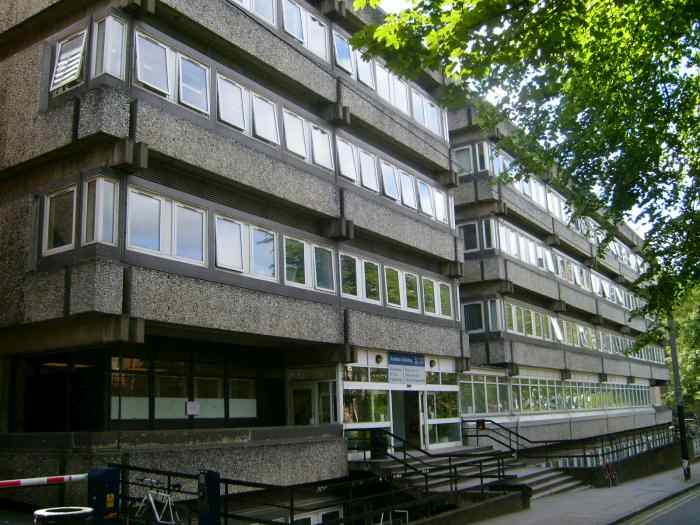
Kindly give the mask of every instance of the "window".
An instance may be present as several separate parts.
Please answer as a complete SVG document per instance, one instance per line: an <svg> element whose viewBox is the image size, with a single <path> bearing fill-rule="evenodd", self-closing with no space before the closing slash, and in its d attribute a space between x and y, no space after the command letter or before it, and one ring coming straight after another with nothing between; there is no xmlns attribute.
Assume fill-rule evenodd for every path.
<svg viewBox="0 0 700 525"><path fill-rule="evenodd" d="M361 149L359 151L361 173L362 185L374 191L379 191L376 167L376 159L373 154L368 153Z"/></svg>
<svg viewBox="0 0 700 525"><path fill-rule="evenodd" d="M417 209L416 194L414 178L408 174L400 170L401 188L402 200L403 204L411 208Z"/></svg>
<svg viewBox="0 0 700 525"><path fill-rule="evenodd" d="M137 78L139 82L152 89L166 96L170 94L169 82L168 59L168 51L166 47L158 42L142 34L137 33L136 38L137 60Z"/></svg>
<svg viewBox="0 0 700 525"><path fill-rule="evenodd" d="M363 261L363 268L365 288L365 299L375 302L381 302L381 290L379 280L380 280L379 265L369 261Z"/></svg>
<svg viewBox="0 0 700 525"><path fill-rule="evenodd" d="M424 126L426 125L425 120L424 109L423 96L418 92L414 89L412 89L412 99L413 115L415 120Z"/></svg>
<svg viewBox="0 0 700 525"><path fill-rule="evenodd" d="M425 111L426 127L430 130L437 135L442 135L442 113L439 107L435 104L427 100L426 100L424 105Z"/></svg>
<svg viewBox="0 0 700 525"><path fill-rule="evenodd" d="M84 192L83 244L89 244L93 242L98 242L113 245L117 245L118 207L118 183L112 180L99 177L85 183Z"/></svg>
<svg viewBox="0 0 700 525"><path fill-rule="evenodd" d="M279 144L275 107L273 103L257 95L253 95L253 115L254 125L253 127L255 136L262 139L275 144Z"/></svg>
<svg viewBox="0 0 700 525"><path fill-rule="evenodd" d="M252 9L256 14L269 23L273 25L275 24L275 2L272 0L252 0Z"/></svg>
<svg viewBox="0 0 700 525"><path fill-rule="evenodd" d="M432 217L434 216L432 197L431 189L429 185L422 181L418 180L419 201L420 207L420 211Z"/></svg>
<svg viewBox="0 0 700 525"><path fill-rule="evenodd" d="M307 45L308 49L318 56L327 61L328 60L327 43L327 34L326 25L312 15L309 15L307 25L307 30L308 38Z"/></svg>
<svg viewBox="0 0 700 525"><path fill-rule="evenodd" d="M378 63L376 63L376 84L377 92L381 98L391 103L390 75L388 70L384 67Z"/></svg>
<svg viewBox="0 0 700 525"><path fill-rule="evenodd" d="M359 296L358 289L358 278L357 259L351 256L342 254L340 257L341 287L342 294L354 297Z"/></svg>
<svg viewBox="0 0 700 525"><path fill-rule="evenodd" d="M484 249L491 249L495 247L495 225L493 219L485 219L483 222L484 244Z"/></svg>
<svg viewBox="0 0 700 525"><path fill-rule="evenodd" d="M285 109L283 112L283 120L286 146L289 151L303 158L307 157L304 128L304 122L301 118Z"/></svg>
<svg viewBox="0 0 700 525"><path fill-rule="evenodd" d="M552 328L556 339L561 342L563 341L563 334L557 318L551 316L549 317L551 324Z"/></svg>
<svg viewBox="0 0 700 525"><path fill-rule="evenodd" d="M476 147L477 171L483 171L487 169L487 164L486 160L487 152L487 148L486 143L482 142L476 143Z"/></svg>
<svg viewBox="0 0 700 525"><path fill-rule="evenodd" d="M285 0L284 5L284 27L287 32L303 43L304 41L303 15L300 6L289 0Z"/></svg>
<svg viewBox="0 0 700 525"><path fill-rule="evenodd" d="M384 269L386 288L386 296L387 304L393 306L398 307L402 307L402 300L400 272L393 268L385 267Z"/></svg>
<svg viewBox="0 0 700 525"><path fill-rule="evenodd" d="M336 137L336 141L338 156L338 160L340 167L340 172L344 177L357 182L357 170L354 146L348 142L340 138Z"/></svg>
<svg viewBox="0 0 700 525"><path fill-rule="evenodd" d="M204 262L206 215L204 211L189 207L178 203L174 203L174 214L175 238L174 254L176 257L199 262Z"/></svg>
<svg viewBox="0 0 700 525"><path fill-rule="evenodd" d="M435 217L437 220L446 224L448 223L449 217L447 206L447 199L445 193L438 191L434 191L433 193L435 204Z"/></svg>
<svg viewBox="0 0 700 525"><path fill-rule="evenodd" d="M128 198L129 213L128 238L128 243L130 247L134 247L151 251L161 251L161 231L164 229L161 224L161 219L164 213L161 209L163 205L162 199L130 188Z"/></svg>
<svg viewBox="0 0 700 525"><path fill-rule="evenodd" d="M58 191L46 197L44 212L44 230L43 255L49 255L73 249L75 245L74 235L76 216L76 188L75 186Z"/></svg>
<svg viewBox="0 0 700 525"><path fill-rule="evenodd" d="M452 317L452 305L451 288L449 284L439 283L440 307L440 312L442 316Z"/></svg>
<svg viewBox="0 0 700 525"><path fill-rule="evenodd" d="M244 271L243 260L243 228L241 224L233 220L222 217L216 217L216 263L218 267L239 271Z"/></svg>
<svg viewBox="0 0 700 525"><path fill-rule="evenodd" d="M333 251L329 249L317 246L314 246L314 253L315 277L315 287L322 290L335 291L335 283L333 267Z"/></svg>
<svg viewBox="0 0 700 525"><path fill-rule="evenodd" d="M484 332L483 306L481 302L477 303L464 304L465 331L468 333Z"/></svg>
<svg viewBox="0 0 700 525"><path fill-rule="evenodd" d="M501 325L499 317L499 302L494 299L488 301L489 319L489 328L492 332L501 330Z"/></svg>
<svg viewBox="0 0 700 525"><path fill-rule="evenodd" d="M399 110L406 114L410 114L408 94L408 88L407 84L392 74L393 103Z"/></svg>
<svg viewBox="0 0 700 525"><path fill-rule="evenodd" d="M285 279L287 283L303 285L307 285L306 277L305 248L305 242L290 238L285 238L284 252L285 258Z"/></svg>
<svg viewBox="0 0 700 525"><path fill-rule="evenodd" d="M50 91L54 92L62 88L67 89L83 81L84 77L84 49L88 31L84 30L79 33L59 42L57 46L56 53L55 63L52 76Z"/></svg>
<svg viewBox="0 0 700 525"><path fill-rule="evenodd" d="M358 50L355 51L357 68L357 73L359 81L363 83L373 89L375 88L373 60L366 60L362 57L362 53Z"/></svg>
<svg viewBox="0 0 700 525"><path fill-rule="evenodd" d="M383 187L385 195L395 200L399 200L399 187L396 172L396 168L392 165L382 160L380 162L383 183Z"/></svg>
<svg viewBox="0 0 700 525"><path fill-rule="evenodd" d="M331 138L329 133L323 129L312 125L311 129L313 158L314 163L332 170L333 168L333 164L331 142Z"/></svg>
<svg viewBox="0 0 700 525"><path fill-rule="evenodd" d="M126 25L123 21L111 16L109 16L96 23L96 31L95 76L106 73L120 79L124 79L124 66Z"/></svg>
<svg viewBox="0 0 700 525"><path fill-rule="evenodd" d="M240 130L246 130L246 121L245 117L246 111L244 103L244 89L236 83L220 75L217 79L217 86L219 119L223 122L232 126Z"/></svg>
<svg viewBox="0 0 700 525"><path fill-rule="evenodd" d="M437 314L435 295L435 283L432 279L422 278L423 293L424 307L426 313Z"/></svg>
<svg viewBox="0 0 700 525"><path fill-rule="evenodd" d="M462 235L464 240L464 252L471 252L479 250L478 227L477 223L475 222L473 223L469 223L461 226Z"/></svg>
<svg viewBox="0 0 700 525"><path fill-rule="evenodd" d="M471 174L473 171L472 155L471 146L465 146L467 147L456 149L454 152L455 166L455 170L458 175L464 175Z"/></svg>
<svg viewBox="0 0 700 525"><path fill-rule="evenodd" d="M346 38L339 34L334 32L333 35L334 39L335 57L336 64L347 72L351 74L353 73L353 69L352 50Z"/></svg>
<svg viewBox="0 0 700 525"><path fill-rule="evenodd" d="M406 294L406 308L413 310L420 310L420 305L418 283L418 278L416 275L409 273L404 273L404 282Z"/></svg>
<svg viewBox="0 0 700 525"><path fill-rule="evenodd" d="M275 238L274 233L257 227L251 227L251 233L252 255L251 272L259 276L271 279L276 279L276 261Z"/></svg>
<svg viewBox="0 0 700 525"><path fill-rule="evenodd" d="M180 103L186 106L209 115L209 72L208 68L197 62L185 56L179 55L179 70L180 80L179 93Z"/></svg>

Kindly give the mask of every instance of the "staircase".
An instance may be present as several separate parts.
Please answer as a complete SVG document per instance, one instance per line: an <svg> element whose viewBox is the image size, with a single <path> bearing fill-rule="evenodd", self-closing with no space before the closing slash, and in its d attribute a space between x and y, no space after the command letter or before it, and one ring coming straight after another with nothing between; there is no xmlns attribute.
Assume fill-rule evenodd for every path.
<svg viewBox="0 0 700 525"><path fill-rule="evenodd" d="M584 482L577 479L556 468L531 465L513 470L509 473L516 476L513 482L528 485L532 490L532 499L536 499L561 493L586 488L587 486Z"/></svg>

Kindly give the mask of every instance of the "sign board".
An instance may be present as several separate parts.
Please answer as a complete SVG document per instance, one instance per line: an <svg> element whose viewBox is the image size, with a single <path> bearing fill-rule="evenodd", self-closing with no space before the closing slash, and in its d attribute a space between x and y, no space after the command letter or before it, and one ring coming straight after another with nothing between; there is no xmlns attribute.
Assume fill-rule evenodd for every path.
<svg viewBox="0 0 700 525"><path fill-rule="evenodd" d="M200 403L197 401L187 401L186 404L186 415L189 416L199 416L200 414Z"/></svg>
<svg viewBox="0 0 700 525"><path fill-rule="evenodd" d="M423 355L400 354L389 353L389 383L419 384L424 384L426 381L425 360Z"/></svg>

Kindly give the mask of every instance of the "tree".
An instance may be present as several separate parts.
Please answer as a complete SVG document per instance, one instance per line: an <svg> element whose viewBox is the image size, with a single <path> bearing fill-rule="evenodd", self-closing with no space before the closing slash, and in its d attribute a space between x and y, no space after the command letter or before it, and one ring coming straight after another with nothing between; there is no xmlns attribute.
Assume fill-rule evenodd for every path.
<svg viewBox="0 0 700 525"><path fill-rule="evenodd" d="M677 320L678 328L678 349L681 373L682 377L681 381L683 394L686 405L694 412L696 416L700 416L700 285L689 292L684 301L675 308L674 315ZM672 402L671 396L672 392L669 390L667 402Z"/></svg>
<svg viewBox="0 0 700 525"><path fill-rule="evenodd" d="M465 96L478 110L482 125L488 130L505 121L515 124L515 131L498 144L519 159L510 176L523 177L533 174L549 177L572 201L574 216L595 216L606 233L605 247L620 222L634 218L649 225L642 254L651 266L638 283L637 291L647 299L649 313L669 313L700 278L700 0L416 0L408 10L387 17L382 25L365 27L352 38L353 46L365 49L367 56L382 56L394 71L408 77L417 77L425 69L441 71L449 81L443 97L446 103L464 105ZM355 0L356 9L376 4L379 0Z"/></svg>

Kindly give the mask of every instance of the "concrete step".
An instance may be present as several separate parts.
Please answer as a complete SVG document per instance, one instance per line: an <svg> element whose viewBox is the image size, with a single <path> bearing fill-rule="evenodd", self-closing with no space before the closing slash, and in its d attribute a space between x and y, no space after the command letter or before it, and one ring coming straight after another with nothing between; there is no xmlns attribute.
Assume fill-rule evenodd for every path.
<svg viewBox="0 0 700 525"><path fill-rule="evenodd" d="M539 480L534 484L529 484L533 490L533 494L535 494L547 492L557 487L564 486L573 481L579 481L565 474L561 474L557 476L551 476L544 480Z"/></svg>
<svg viewBox="0 0 700 525"><path fill-rule="evenodd" d="M583 481L577 480L575 478L571 478L567 483L559 484L546 491L538 492L533 494L532 499L537 499L558 494L565 492L573 491L577 489L581 489L586 488L586 484Z"/></svg>

